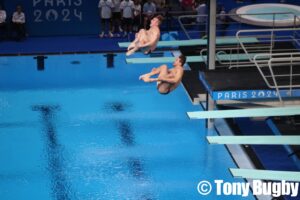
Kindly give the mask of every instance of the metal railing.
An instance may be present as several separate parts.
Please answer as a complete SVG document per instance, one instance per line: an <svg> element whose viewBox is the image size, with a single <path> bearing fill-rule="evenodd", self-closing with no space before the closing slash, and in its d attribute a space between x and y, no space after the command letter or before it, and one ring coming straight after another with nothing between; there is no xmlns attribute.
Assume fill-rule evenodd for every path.
<svg viewBox="0 0 300 200"><path fill-rule="evenodd" d="M226 22L219 20L222 15L217 15L217 34L225 35L232 38L233 36L238 40L237 44L226 45L222 44L217 44L216 49L216 62L220 65L216 67L226 67L230 68L237 67L256 67L268 87L276 90L281 103L283 100L281 96L280 89L287 89L291 97L294 88L300 88L300 27L299 29L300 18L292 13L263 13L261 14L246 14L249 15L273 15L272 28L257 27L257 29L249 30L249 26L244 26L241 22L231 21ZM202 17L200 21L207 18L207 15L185 15L178 18L179 23L187 38L190 39L194 39L195 35L198 38L206 33L206 20L203 24L197 23L197 18ZM288 14L293 16L293 22L291 27L287 28L278 28L276 23L277 15ZM207 48L203 47L199 52L205 62L207 55ZM253 43L245 42L248 37L256 38L258 40ZM232 14L226 14L226 18L234 19L236 16L240 17L240 15ZM191 23L183 23L187 19L193 19ZM194 27L202 28L202 30L198 30ZM283 47L279 49L278 44ZM240 55L243 59L239 59ZM226 27L221 25L226 24Z"/></svg>
<svg viewBox="0 0 300 200"><path fill-rule="evenodd" d="M244 24L247 21L236 20L239 19L243 19L243 17L248 16L253 17L251 16L256 16L257 18L267 16L272 16L272 20L268 26L272 28L278 28L279 24L278 25L277 19L279 19L281 15L291 15L292 22L288 23L291 25L288 27L296 27L300 25L300 18L293 13L289 12L280 12L276 13L269 13L247 14L216 14L217 24L216 24L217 28L216 32L221 36L234 36L238 30L249 29L249 26ZM178 21L181 28L185 34L188 39L193 39L198 33L198 38L201 36L207 35L207 31L208 15L188 15L186 14L178 17ZM261 29L266 27L261 25ZM222 19L227 19L226 21L222 21ZM199 31L199 28L204 29ZM201 20L203 22L197 22ZM258 29L257 25L255 29Z"/></svg>
<svg viewBox="0 0 300 200"><path fill-rule="evenodd" d="M280 89L289 89L288 95L292 97L292 89L300 87L300 36L300 28L275 28L273 29L249 30L242 30L237 32L236 36L243 50L248 57L249 61L253 63L257 68L263 79L268 87L276 90L281 103L283 100L280 93ZM246 44L243 43L242 38L250 35L257 34L261 34L265 34L265 37L259 39L257 45L258 49L261 45L266 45L267 48L261 49L253 54L252 49L248 48ZM278 49L279 48L275 46L279 44L284 46ZM293 47L289 49L289 45Z"/></svg>

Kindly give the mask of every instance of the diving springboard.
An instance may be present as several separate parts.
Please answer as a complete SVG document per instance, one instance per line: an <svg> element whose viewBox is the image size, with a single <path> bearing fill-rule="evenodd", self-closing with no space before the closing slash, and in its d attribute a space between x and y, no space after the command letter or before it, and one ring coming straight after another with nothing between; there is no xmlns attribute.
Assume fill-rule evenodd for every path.
<svg viewBox="0 0 300 200"><path fill-rule="evenodd" d="M210 144L235 144L254 145L300 145L300 136L294 136L296 135L288 136L276 136L269 135L265 136L207 136L207 139Z"/></svg>
<svg viewBox="0 0 300 200"><path fill-rule="evenodd" d="M176 57L149 57L145 58L126 58L126 62L132 64L154 63L172 63L175 61ZM249 60L249 58L247 54L219 54L221 55L217 55L216 62L217 60L222 61L238 61ZM186 58L186 62L204 62L207 60L207 56L187 56ZM250 54L250 57L253 57L257 54Z"/></svg>
<svg viewBox="0 0 300 200"><path fill-rule="evenodd" d="M137 64L154 63L173 63L175 61L176 57L148 57L146 58L126 58L126 63L131 64ZM186 58L186 62L204 62L205 59L206 61L206 56L189 56L187 57Z"/></svg>
<svg viewBox="0 0 300 200"><path fill-rule="evenodd" d="M192 39L190 40L179 40L163 41L159 41L157 45L157 47L161 47L180 46L190 46L203 45L207 45L208 42L207 39ZM216 38L216 44L219 45L236 44L240 43L237 39L236 37L220 37ZM243 37L239 39L241 40L240 41L244 43L256 43L260 41L255 37ZM130 42L119 42L118 45L122 48L126 48L132 43Z"/></svg>
<svg viewBox="0 0 300 200"><path fill-rule="evenodd" d="M267 180L282 181L280 180L291 181L300 182L300 172L290 171L282 171L266 170L246 169L241 169L229 168L230 171L235 178L247 178L257 180Z"/></svg>
<svg viewBox="0 0 300 200"><path fill-rule="evenodd" d="M285 107L281 107L261 108L244 109L224 110L205 111L187 112L187 114L190 119L201 119L222 118L228 118L249 117L259 117L280 116L300 115L300 106L289 106Z"/></svg>

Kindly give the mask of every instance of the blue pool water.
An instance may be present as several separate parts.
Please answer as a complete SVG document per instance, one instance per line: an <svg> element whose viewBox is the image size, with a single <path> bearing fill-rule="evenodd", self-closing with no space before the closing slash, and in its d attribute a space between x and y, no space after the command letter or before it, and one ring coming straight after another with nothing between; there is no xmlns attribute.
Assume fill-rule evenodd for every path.
<svg viewBox="0 0 300 200"><path fill-rule="evenodd" d="M214 193L204 197L197 192L198 181L221 179L230 182L243 180L231 178L228 167L236 167L224 146L208 145L205 138L207 133L203 121L190 121L184 112L198 110L199 106L192 106L182 86L169 95L159 95L154 84L146 84L139 81L137 76L150 70L155 65L126 65L124 54L116 54L113 68L107 68L104 55L96 54L94 55L48 56L44 71L37 71L35 60L31 57L0 57L0 199L10 200L19 199L43 200L68 199L93 200L120 199L136 200L157 199L175 200L190 199L240 199L240 196L218 196ZM252 196L244 199L254 199Z"/></svg>

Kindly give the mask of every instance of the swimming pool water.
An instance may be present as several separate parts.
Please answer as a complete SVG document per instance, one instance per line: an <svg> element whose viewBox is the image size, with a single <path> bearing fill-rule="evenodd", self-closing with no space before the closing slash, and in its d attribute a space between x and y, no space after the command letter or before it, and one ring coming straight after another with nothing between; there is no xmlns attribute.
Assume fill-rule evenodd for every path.
<svg viewBox="0 0 300 200"><path fill-rule="evenodd" d="M204 199L196 190L198 182L204 180L222 179L229 182L240 181L232 178L227 169L235 166L226 149L222 146L207 144L205 137L207 133L203 121L190 121L184 112L198 110L200 106L192 106L182 86L167 96L157 94L155 84L144 84L137 79L139 75L152 69L153 65L126 65L124 55L118 53L115 57L115 68L106 68L106 58L100 55L49 56L44 71L37 71L34 60L30 57L0 58L0 199L85 199L89 200L100 199L128 199L132 200L149 199ZM240 196L218 196L212 194L205 197L205 199L240 199Z"/></svg>

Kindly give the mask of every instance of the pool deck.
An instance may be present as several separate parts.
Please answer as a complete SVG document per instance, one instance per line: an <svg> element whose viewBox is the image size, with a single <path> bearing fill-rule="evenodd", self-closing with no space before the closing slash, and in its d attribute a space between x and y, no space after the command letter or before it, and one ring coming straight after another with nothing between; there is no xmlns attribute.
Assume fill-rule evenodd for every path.
<svg viewBox="0 0 300 200"><path fill-rule="evenodd" d="M102 39L95 35L91 35L89 36L68 36L46 37L29 37L25 40L20 42L12 41L0 41L0 55L5 56L27 55L46 54L61 54L84 53L112 52L121 52L125 50L118 47L118 42L127 42L128 38L121 37L115 38L108 38Z"/></svg>

